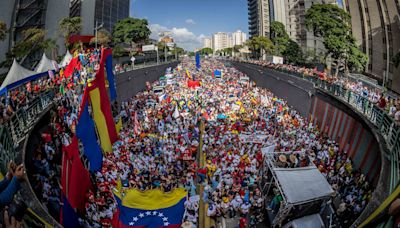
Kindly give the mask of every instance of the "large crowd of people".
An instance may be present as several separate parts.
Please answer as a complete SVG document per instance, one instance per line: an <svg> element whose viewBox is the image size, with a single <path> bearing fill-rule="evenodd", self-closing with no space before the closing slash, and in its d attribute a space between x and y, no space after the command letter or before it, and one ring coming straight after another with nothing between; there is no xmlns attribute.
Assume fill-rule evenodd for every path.
<svg viewBox="0 0 400 228"><path fill-rule="evenodd" d="M203 60L201 69L196 69L193 59L184 59L177 68L168 70L170 83L159 81L153 82L153 86L163 86L163 91L154 91L151 86L112 110L119 113L123 120L123 124L118 141L113 145L113 152L104 155L102 171L92 174L97 186L95 191L87 193L86 215L81 221L85 227L111 227L111 222L117 205L112 192L120 180L124 188L133 188L143 191L151 189L160 189L165 192L169 192L178 187L186 188L189 197L199 195L198 185L204 185L204 191L200 198L208 205L207 216L214 218L217 223L224 227L227 218L246 218L250 227L264 221L264 205L270 205L275 212L281 202L278 191L274 203L268 202L261 190L261 173L265 158L261 150L266 146L275 145L275 151L281 152L300 151L307 156L293 154L282 160L283 167L300 167L314 164L324 175L332 186L340 203L337 208L337 214L344 225L349 225L363 210L371 196L372 188L365 175L353 167L351 159L337 144L322 133L285 102L266 89L257 87L250 81L240 81L244 74L213 59ZM81 56L82 70L75 72L73 78L65 78L62 71L51 78L39 80L9 93L9 97L1 102L2 121L6 121L10 115L43 91L51 90L56 92L57 106L51 113L50 124L41 130L41 139L34 152L32 158L34 169L30 176L34 190L39 198L56 219L59 214L60 203L61 147L69 144L74 133L81 96L86 83L93 79L99 60L99 52L84 52L74 54ZM198 201L187 201L184 223L196 228L198 217ZM274 66L306 74L313 75L313 70L285 65ZM400 109L392 110L397 102L386 102L395 118ZM221 70L223 75L220 79L213 76L214 70ZM346 84L355 90L364 88L356 84ZM193 86L189 81L200 82Z"/></svg>
<svg viewBox="0 0 400 228"><path fill-rule="evenodd" d="M274 64L270 62L266 61L252 60L248 60L244 62L258 65L272 69L290 72L303 75L306 77L316 77L327 82L340 86L345 91L351 91L359 96L367 99L373 104L374 104L383 110L399 124L400 124L400 98L397 96L391 96L380 88L371 86L362 82L362 81L351 80L347 77L335 77L324 72L319 72L315 69L314 69L286 64ZM361 103L361 99L358 99L359 103Z"/></svg>
<svg viewBox="0 0 400 228"><path fill-rule="evenodd" d="M156 188L168 192L177 187L186 187L189 197L198 194L196 186L197 181L205 187L201 198L209 205L207 215L213 218L224 228L227 218L249 218L249 224L254 225L263 221L265 197L260 190L262 168L264 157L260 149L267 145L276 144L276 151L303 151L308 158L299 157L297 167L304 163L303 159L308 159L316 165L332 185L341 202L337 212L344 224L350 224L364 208L371 196L372 189L365 176L353 168L351 158L347 156L345 151L340 151L338 145L322 134L283 101L267 90L253 86L252 82L242 82L238 79L244 74L213 60L203 61L201 70L195 70L193 62L186 60L174 71L174 82L164 88L164 93L157 94L149 88L121 105L120 115L126 120L120 133L121 140L114 144L113 153L106 155L102 171L95 174L99 191L88 194L87 215L86 223L90 226L110 226L113 213L116 206L112 193L119 179L125 188L135 188L143 191ZM188 202L184 221L196 227L198 205ZM203 135L203 144L202 151L205 155L205 165L201 167L198 159L199 135ZM194 88L188 85L188 77L183 69L188 69L193 79L201 82L201 86ZM218 79L211 76L215 69L223 70L223 77ZM201 131L200 122L204 120L204 131ZM161 85L160 81L153 85ZM254 135L266 136L258 138Z"/></svg>

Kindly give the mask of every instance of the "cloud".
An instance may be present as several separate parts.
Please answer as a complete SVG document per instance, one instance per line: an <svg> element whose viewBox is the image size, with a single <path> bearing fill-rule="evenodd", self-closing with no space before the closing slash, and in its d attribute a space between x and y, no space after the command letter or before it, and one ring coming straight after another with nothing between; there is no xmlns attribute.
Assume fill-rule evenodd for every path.
<svg viewBox="0 0 400 228"><path fill-rule="evenodd" d="M158 24L150 24L149 27L152 33L151 32L150 38L157 40L159 40L159 36L158 34L162 32L170 32L172 37L179 47L181 47L187 50L193 51L195 48L199 48L203 46L202 45L203 41L202 40L205 36L202 34L198 36L197 36L186 28L185 27L181 28L175 28L177 27L169 28L165 27Z"/></svg>
<svg viewBox="0 0 400 228"><path fill-rule="evenodd" d="M196 24L194 20L190 18L185 20L186 24L191 24L192 25Z"/></svg>

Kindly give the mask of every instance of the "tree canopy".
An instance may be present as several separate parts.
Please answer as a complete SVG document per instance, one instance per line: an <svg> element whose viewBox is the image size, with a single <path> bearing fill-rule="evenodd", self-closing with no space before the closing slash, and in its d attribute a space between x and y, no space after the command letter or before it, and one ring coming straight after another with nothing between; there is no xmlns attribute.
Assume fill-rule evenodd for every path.
<svg viewBox="0 0 400 228"><path fill-rule="evenodd" d="M6 40L5 39L7 31L7 27L5 22L4 21L0 21L0 41Z"/></svg>
<svg viewBox="0 0 400 228"><path fill-rule="evenodd" d="M113 39L114 43L123 43L130 44L133 48L135 43L146 40L148 39L151 33L151 32L148 27L148 21L145 19L132 18L130 17L131 18L126 18L117 22L115 25L113 32Z"/></svg>
<svg viewBox="0 0 400 228"><path fill-rule="evenodd" d="M209 55L213 54L213 49L209 48L204 48L200 50L200 54L205 55Z"/></svg>
<svg viewBox="0 0 400 228"><path fill-rule="evenodd" d="M342 9L335 5L327 4L314 4L311 8L307 10L305 18L305 24L310 31L313 31L315 35L324 38L324 45L328 55L330 54L332 58L337 60L338 65L347 63L345 66L355 71L362 71L365 67L368 61L368 57L363 52L359 51L354 38L351 34L350 19L350 15ZM335 75L337 75L339 67L336 67Z"/></svg>
<svg viewBox="0 0 400 228"><path fill-rule="evenodd" d="M285 50L281 53L284 57L285 61L289 62L290 63L298 63L303 61L303 54L301 49L299 45L294 41L290 39L289 40L288 42L287 42Z"/></svg>
<svg viewBox="0 0 400 228"><path fill-rule="evenodd" d="M283 54L286 50L290 40L289 36L286 31L284 25L280 22L275 21L271 23L271 25L270 30L272 39L271 39L275 46L275 47L274 51L276 55L283 55Z"/></svg>
<svg viewBox="0 0 400 228"><path fill-rule="evenodd" d="M61 19L59 23L59 30L60 34L64 37L66 46L68 46L69 42L68 39L71 35L80 33L82 28L82 21L81 17L67 17L62 19Z"/></svg>
<svg viewBox="0 0 400 228"><path fill-rule="evenodd" d="M10 51L6 53L6 59L1 65L6 67L11 66L13 58L19 59L23 59L27 56L38 51L43 51L47 49L51 46L53 42L49 39L45 40L45 30L38 28L30 28L22 31L22 39L14 45Z"/></svg>
<svg viewBox="0 0 400 228"><path fill-rule="evenodd" d="M263 52L268 53L272 53L273 49L274 51L274 46L271 40L266 37L260 36L254 36L246 42L246 45L254 52L255 52L257 57L259 56L258 53Z"/></svg>
<svg viewBox="0 0 400 228"><path fill-rule="evenodd" d="M105 29L100 29L97 33L97 42L100 46L101 45L107 46L111 41L111 34ZM90 41L90 43L96 43L96 37L93 37Z"/></svg>

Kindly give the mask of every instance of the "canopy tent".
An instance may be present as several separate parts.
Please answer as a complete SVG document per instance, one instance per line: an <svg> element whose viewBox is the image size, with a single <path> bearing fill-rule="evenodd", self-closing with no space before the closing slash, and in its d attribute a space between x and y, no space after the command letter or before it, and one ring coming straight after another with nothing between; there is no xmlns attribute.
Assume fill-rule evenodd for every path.
<svg viewBox="0 0 400 228"><path fill-rule="evenodd" d="M59 65L53 60L48 59L45 53L44 52L40 61L34 70L38 73L46 72L50 70L56 70L56 66Z"/></svg>
<svg viewBox="0 0 400 228"><path fill-rule="evenodd" d="M325 178L315 166L308 166L310 167L296 168L274 168L274 171L281 190L287 203L294 204L300 204L316 200L323 198L329 198L334 192L330 185Z"/></svg>
<svg viewBox="0 0 400 228"><path fill-rule="evenodd" d="M64 67L68 65L72 59L73 57L71 53L70 55L70 53L67 49L67 51L62 61L61 61L59 65L60 67Z"/></svg>
<svg viewBox="0 0 400 228"><path fill-rule="evenodd" d="M23 67L15 60L14 58L13 63L7 75L0 88L0 94L3 93L3 90L6 91L8 87L14 83L29 77L38 73L31 71Z"/></svg>

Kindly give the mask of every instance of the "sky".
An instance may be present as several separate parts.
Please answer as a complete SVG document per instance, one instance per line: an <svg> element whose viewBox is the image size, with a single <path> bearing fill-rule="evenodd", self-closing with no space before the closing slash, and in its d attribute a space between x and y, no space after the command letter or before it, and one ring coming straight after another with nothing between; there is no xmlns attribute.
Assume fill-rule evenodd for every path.
<svg viewBox="0 0 400 228"><path fill-rule="evenodd" d="M162 31L171 31L177 45L188 50L195 50L193 49L203 47L202 40L205 37L211 37L212 34L218 32L227 32L231 33L239 29L248 34L248 21L247 0L131 0L130 16L140 18L144 18L148 20L152 33L151 38L158 39L158 33Z"/></svg>

